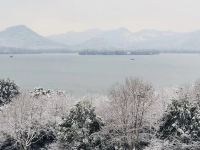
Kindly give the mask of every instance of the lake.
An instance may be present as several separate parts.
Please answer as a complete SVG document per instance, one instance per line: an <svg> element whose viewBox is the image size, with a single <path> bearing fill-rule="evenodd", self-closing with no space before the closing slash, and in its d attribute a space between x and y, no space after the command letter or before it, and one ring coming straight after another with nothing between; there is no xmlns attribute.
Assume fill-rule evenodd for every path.
<svg viewBox="0 0 200 150"><path fill-rule="evenodd" d="M116 56L86 56L75 54L23 54L21 55L13 55L13 58L8 57L11 55L0 55L0 78L9 78L13 80L22 88L30 89L38 86L51 89L63 89L73 93L104 93L113 85L118 82L122 82L127 77L139 77L152 83L156 88L163 87L179 86L180 85L190 83L200 78L200 54L162 54L158 55Z"/></svg>

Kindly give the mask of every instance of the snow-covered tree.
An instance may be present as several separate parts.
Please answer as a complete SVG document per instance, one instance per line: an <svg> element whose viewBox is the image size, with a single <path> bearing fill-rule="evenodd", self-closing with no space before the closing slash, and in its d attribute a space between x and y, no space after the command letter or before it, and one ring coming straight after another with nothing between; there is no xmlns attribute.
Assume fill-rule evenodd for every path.
<svg viewBox="0 0 200 150"><path fill-rule="evenodd" d="M3 141L0 141L4 144L1 146L5 146L5 143L9 141L12 143L10 146L17 150L19 149L22 150L26 150L30 149L37 150L43 147L52 142L55 138L54 129L52 124L54 123L54 119L49 114L50 111L47 104L49 102L45 99L38 99L26 94L20 94L20 96L16 97L14 101L13 101L7 105L3 106L1 111L0 114L0 133L2 136L5 135Z"/></svg>
<svg viewBox="0 0 200 150"><path fill-rule="evenodd" d="M2 80L4 79L0 80L0 105L3 105L10 102L12 99L12 98L16 97L19 93L19 89L17 85L12 81L8 79L6 80Z"/></svg>
<svg viewBox="0 0 200 150"><path fill-rule="evenodd" d="M81 101L76 104L70 111L69 115L67 117L63 118L63 122L60 126L59 133L59 137L60 141L65 148L70 149L83 149L88 150L93 149L95 145L93 145L91 135L96 132L100 131L103 125L101 118L97 117L95 112L95 108L93 107L89 101Z"/></svg>
<svg viewBox="0 0 200 150"><path fill-rule="evenodd" d="M169 105L167 110L162 119L162 122L160 126L159 132L159 136L163 139L173 140L177 140L182 142L184 143L188 143L196 141L200 141L200 107L198 103L192 102L194 103L191 102L186 98L178 100L173 100L171 104Z"/></svg>
<svg viewBox="0 0 200 150"><path fill-rule="evenodd" d="M112 89L110 93L111 105L112 105L111 112L112 116L111 125L111 130L115 130L117 139L121 139L121 142L124 143L124 148L135 149L140 149L141 145L146 145L147 143L143 140L143 130L151 130L151 126L147 123L146 116L149 115L149 109L150 107L153 103L155 99L154 89L153 89L152 85L144 81L139 79L127 78L124 84L120 84L116 86Z"/></svg>

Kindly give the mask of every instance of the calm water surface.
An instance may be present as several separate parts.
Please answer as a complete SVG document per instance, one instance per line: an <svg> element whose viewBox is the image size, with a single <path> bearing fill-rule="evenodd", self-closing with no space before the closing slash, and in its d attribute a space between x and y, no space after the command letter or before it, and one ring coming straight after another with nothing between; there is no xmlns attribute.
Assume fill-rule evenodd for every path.
<svg viewBox="0 0 200 150"><path fill-rule="evenodd" d="M156 87L165 87L176 86L192 82L200 78L200 55L196 54L166 54L146 56L81 56L73 54L25 54L23 55L13 55L14 57L10 59L9 55L0 55L0 78L9 78L15 81L20 87L27 88L31 88L40 86L52 89L63 89L73 93L104 92L117 82L122 82L125 77L140 77L151 82Z"/></svg>

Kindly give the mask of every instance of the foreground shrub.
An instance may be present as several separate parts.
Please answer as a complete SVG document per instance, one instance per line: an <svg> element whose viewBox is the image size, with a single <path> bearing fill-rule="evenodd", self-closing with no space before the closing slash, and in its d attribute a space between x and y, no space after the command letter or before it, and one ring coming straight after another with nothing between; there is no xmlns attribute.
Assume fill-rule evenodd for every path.
<svg viewBox="0 0 200 150"><path fill-rule="evenodd" d="M19 89L17 85L12 81L11 82L8 78L7 80L0 80L0 105L3 105L10 102L11 100L19 94Z"/></svg>
<svg viewBox="0 0 200 150"><path fill-rule="evenodd" d="M5 133L1 133L0 146L0 150L19 150L20 148L18 145L16 140L9 135L8 135Z"/></svg>
<svg viewBox="0 0 200 150"><path fill-rule="evenodd" d="M38 130L33 129L35 128L35 127L30 131L26 130L22 130L17 133L19 137L17 138L11 135L9 135L6 133L0 133L4 135L2 141L0 141L0 150L11 150L9 149L16 150L25 150L29 149L34 150L38 150L43 148L47 148L48 145L54 142L56 138L54 133L52 129L47 126L43 127L38 127ZM31 136L30 137L30 133L31 131Z"/></svg>
<svg viewBox="0 0 200 150"><path fill-rule="evenodd" d="M94 107L92 107L91 103L87 101L82 101L78 103L71 109L71 110L69 114L66 118L63 118L63 122L60 126L59 135L60 142L64 148L69 149L83 149L88 150L92 149L96 146L92 141L91 135L96 132L100 131L103 125L102 120L96 116Z"/></svg>
<svg viewBox="0 0 200 150"><path fill-rule="evenodd" d="M187 100L187 98L179 100L173 100L171 105L169 105L167 110L162 119L162 124L160 125L159 134L162 139L173 140L177 140L182 142L188 144L195 141L200 141L200 108L198 103L192 103Z"/></svg>
<svg viewBox="0 0 200 150"><path fill-rule="evenodd" d="M5 145L11 146L15 149L25 150L29 149L38 150L46 147L55 140L54 127L54 122L50 122L54 119L49 114L50 110L47 106L48 101L46 99L42 99L34 98L32 96L24 94L22 94L19 96L13 101L4 107L2 107L2 109L0 113L0 134L9 135L4 137L2 144L5 148L7 146ZM11 144L6 144L6 143L10 143Z"/></svg>

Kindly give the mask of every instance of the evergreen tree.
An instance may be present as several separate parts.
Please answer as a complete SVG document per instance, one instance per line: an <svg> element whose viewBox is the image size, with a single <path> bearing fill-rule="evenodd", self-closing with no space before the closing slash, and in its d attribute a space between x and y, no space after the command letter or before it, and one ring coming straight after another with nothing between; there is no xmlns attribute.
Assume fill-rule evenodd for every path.
<svg viewBox="0 0 200 150"><path fill-rule="evenodd" d="M173 99L172 104L170 104L167 110L162 119L162 124L160 125L159 134L160 135L162 139L167 139L171 140L175 139L180 141L184 143L188 143L192 141L200 141L200 108L198 103L192 103L187 100L187 98L179 100L174 100Z"/></svg>
<svg viewBox="0 0 200 150"><path fill-rule="evenodd" d="M100 131L103 125L102 120L96 116L94 107L92 107L91 103L87 101L82 101L78 103L77 103L74 108L72 108L69 114L66 118L63 118L63 122L60 126L60 140L62 144L65 148L72 149L82 149L86 150L93 149L93 147L95 147L94 143L92 141L91 135L96 132Z"/></svg>
<svg viewBox="0 0 200 150"><path fill-rule="evenodd" d="M12 81L11 82L8 78L7 80L0 80L0 105L3 105L10 102L12 99L13 98L19 94L19 89L17 85Z"/></svg>

